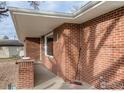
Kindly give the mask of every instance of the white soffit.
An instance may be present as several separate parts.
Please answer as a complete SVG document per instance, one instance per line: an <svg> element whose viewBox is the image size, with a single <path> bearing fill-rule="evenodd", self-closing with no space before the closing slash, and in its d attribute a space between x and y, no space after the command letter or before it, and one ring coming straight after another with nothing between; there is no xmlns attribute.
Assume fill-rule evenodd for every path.
<svg viewBox="0 0 124 93"><path fill-rule="evenodd" d="M22 9L10 8L10 12L12 16L12 17L16 30L19 40L24 41L25 37L39 37L45 34L46 34L54 29L64 23L82 23L86 21L91 19L108 12L120 7L124 6L124 1L103 1L99 3L93 7L83 12L81 12L77 15L75 16L71 16L66 14L62 15L58 14L55 15L51 14L45 14L38 12L27 10Z"/></svg>
<svg viewBox="0 0 124 93"><path fill-rule="evenodd" d="M46 16L38 14L33 14L16 12L11 12L14 23L16 30L19 40L23 41L25 38L26 37L40 37L42 35L46 34L51 31L55 28L64 23L65 22L67 22L73 18L60 17L50 16Z"/></svg>

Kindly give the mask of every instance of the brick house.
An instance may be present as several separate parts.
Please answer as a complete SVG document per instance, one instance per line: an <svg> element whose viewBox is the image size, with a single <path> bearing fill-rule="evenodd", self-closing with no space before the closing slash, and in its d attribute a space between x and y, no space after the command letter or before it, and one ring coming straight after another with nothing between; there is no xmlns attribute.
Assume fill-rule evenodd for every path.
<svg viewBox="0 0 124 93"><path fill-rule="evenodd" d="M70 81L77 80L84 81L96 87L97 88L101 88L101 84L105 84L107 88L124 88L123 83L124 85L124 6L123 8L124 2L105 1L92 3L91 2L90 6L83 8L74 15L70 15L62 14L64 15L56 14L50 14L33 11L22 9L10 8L10 10L15 26L19 40L23 42L25 47L25 55L33 59L37 60L41 60L44 65L50 70L57 75L61 77L66 81L72 82Z"/></svg>

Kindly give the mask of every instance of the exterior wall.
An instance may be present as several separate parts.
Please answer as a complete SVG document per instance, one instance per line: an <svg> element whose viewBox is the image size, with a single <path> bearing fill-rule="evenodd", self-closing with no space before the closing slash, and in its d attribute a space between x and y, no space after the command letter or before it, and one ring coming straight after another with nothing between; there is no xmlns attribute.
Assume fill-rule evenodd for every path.
<svg viewBox="0 0 124 93"><path fill-rule="evenodd" d="M24 53L23 47L8 47L9 53L9 57L15 57L13 56L18 57L24 56L24 55L23 51Z"/></svg>
<svg viewBox="0 0 124 93"><path fill-rule="evenodd" d="M9 51L7 47L0 47L0 58L9 58Z"/></svg>
<svg viewBox="0 0 124 93"><path fill-rule="evenodd" d="M0 47L0 58L4 58L15 57L13 56L18 57L20 57L24 55L23 51L24 53L23 48L23 47L9 46L7 47Z"/></svg>
<svg viewBox="0 0 124 93"><path fill-rule="evenodd" d="M54 30L53 32L54 36L52 37L54 37L53 48L53 55L54 55L53 57L49 57L44 55L45 54L44 51L44 37L42 37L42 49L41 47L42 51L41 51L42 53L42 58L43 62L47 68L49 68L51 71L65 79L65 81L67 81L74 80L75 78L76 65L78 63L79 47L79 39L80 41L79 36L80 32L79 25L77 24L64 24Z"/></svg>
<svg viewBox="0 0 124 93"><path fill-rule="evenodd" d="M124 41L123 43L124 37L124 11L124 7L118 9L103 15L81 24L75 27L75 24L65 24L57 28L53 31L55 35L56 34L59 33L59 39L57 42L54 38L54 58L52 59L51 57L51 60L56 60L51 62L49 61L48 57L44 57L44 64L55 73L57 73L57 74L65 79L65 81L71 81L76 79L87 82L88 83L98 88L124 88L122 85L124 84L124 66L123 62L124 62L123 58L124 54ZM57 72L54 72L54 68L55 70ZM56 36L53 37L56 38ZM63 45L64 47L61 46ZM77 70L77 75L76 73Z"/></svg>
<svg viewBox="0 0 124 93"><path fill-rule="evenodd" d="M47 68L64 79L66 81L72 81L76 79L83 81L95 86L97 88L124 88L124 40L124 11L124 7L118 9L100 16L81 24L76 24L66 23L53 30L54 35L53 50L53 57L49 57L44 55L44 35L41 39L41 55L42 61ZM28 48L30 49L29 54L33 57L40 54L37 49L38 52L34 51L32 55L33 48ZM26 47L35 47L29 42L31 44L27 44L28 46ZM39 42L39 39L35 40L34 38L34 43ZM39 45L38 48L40 51ZM57 40L57 36L58 34L58 38Z"/></svg>
<svg viewBox="0 0 124 93"><path fill-rule="evenodd" d="M27 37L25 41L26 52L26 56L31 58L34 59L39 60L40 58L40 38L35 38Z"/></svg>
<svg viewBox="0 0 124 93"><path fill-rule="evenodd" d="M96 86L98 88L102 88L102 84L106 85L107 88L124 88L124 7L118 9L108 13L100 16L82 24L81 25L81 51L80 53L81 55L79 67L79 76L80 80L84 81Z"/></svg>

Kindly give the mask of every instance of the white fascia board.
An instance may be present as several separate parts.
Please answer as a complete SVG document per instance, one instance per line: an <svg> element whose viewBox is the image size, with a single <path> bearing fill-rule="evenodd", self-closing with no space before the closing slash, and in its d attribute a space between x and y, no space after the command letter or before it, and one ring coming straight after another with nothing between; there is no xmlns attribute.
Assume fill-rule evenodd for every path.
<svg viewBox="0 0 124 93"><path fill-rule="evenodd" d="M14 22L13 23L16 30L19 30L16 19L12 12L13 11L10 11L11 17ZM20 32L19 34L20 31L16 31L16 33L21 42L24 43L21 41L25 41L21 38L23 38L23 36Z"/></svg>
<svg viewBox="0 0 124 93"><path fill-rule="evenodd" d="M98 4L99 3L104 1L90 1L90 2L83 6L77 11L73 13L67 13L55 12L51 12L39 11L28 9L19 8L15 7L9 7L9 10L14 12L15 13L22 13L23 14L24 13L28 15L36 15L34 16L38 15L46 17L52 17L61 18L74 19L75 18L84 12Z"/></svg>
<svg viewBox="0 0 124 93"><path fill-rule="evenodd" d="M94 7L101 4L102 3L106 1L89 1L86 5L82 6L79 10L73 13L74 17L75 18L86 11L92 8L93 7Z"/></svg>
<svg viewBox="0 0 124 93"><path fill-rule="evenodd" d="M80 10L80 12L76 14L77 15L73 18L75 19L88 12L92 10L93 9L94 9L99 6L105 3L106 2L108 1L99 1L101 2L97 2L97 4L96 4L90 8L89 8L85 10Z"/></svg>
<svg viewBox="0 0 124 93"><path fill-rule="evenodd" d="M73 18L72 14L64 13L62 14L54 12L45 12L37 11L29 9L24 9L20 8L22 9L14 7L9 7L9 10L13 12L13 13L20 14L32 15L37 16L49 17L60 18L69 18L69 19Z"/></svg>

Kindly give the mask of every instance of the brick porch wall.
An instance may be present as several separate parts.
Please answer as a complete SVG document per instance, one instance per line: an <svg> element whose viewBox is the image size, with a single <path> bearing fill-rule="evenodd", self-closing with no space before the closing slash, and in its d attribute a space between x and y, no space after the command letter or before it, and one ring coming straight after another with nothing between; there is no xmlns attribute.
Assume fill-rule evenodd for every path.
<svg viewBox="0 0 124 93"><path fill-rule="evenodd" d="M80 80L85 81L96 86L98 88L100 88L100 84L103 82L106 82L108 86L107 88L119 88L124 88L124 7L118 9L100 16L89 21L81 24L81 29L82 27L81 34L81 55L79 67L79 74ZM123 83L123 87L122 86L122 81ZM121 82L121 84L118 83ZM100 79L101 78L103 79ZM115 83L117 84L114 84Z"/></svg>
<svg viewBox="0 0 124 93"><path fill-rule="evenodd" d="M44 54L44 35L41 39L41 54L42 60L46 66L46 67L52 71L56 74L60 76L66 81L71 81L77 79L81 80L93 85L98 88L102 88L99 85L105 82L106 82L107 86L106 88L124 88L120 85L124 84L124 7L123 7L113 11L100 16L84 23L80 24L76 24L66 23L56 28L53 32L54 32L54 36L53 51L54 57L52 58L46 57ZM59 37L57 40L57 33ZM78 72L78 74L75 73Z"/></svg>
<svg viewBox="0 0 124 93"><path fill-rule="evenodd" d="M106 88L123 88L121 84L124 84L124 56L124 6L111 12L105 14L86 22L79 25L75 24L67 24L69 23L64 24L57 28L53 31L55 36L54 37L55 39L58 32L59 36L59 40L54 39L54 59L50 59L53 60L50 62L47 57L44 57L44 61L45 65L55 73L62 77L66 80L64 81L70 81L75 80L75 77L77 69L78 68L78 72L76 79L87 82L88 83L93 85L98 88L102 88L100 85L105 82L106 82ZM78 67L77 66L78 61L79 63ZM56 72L53 71L54 68ZM80 58L79 56L80 53Z"/></svg>
<svg viewBox="0 0 124 93"><path fill-rule="evenodd" d="M44 63L47 68L48 68L53 72L61 77L65 79L65 81L70 81L75 79L75 74L76 68L77 68L75 64L77 64L78 60L79 50L79 39L80 41L79 36L80 32L79 25L77 24L70 24L66 23L57 28L53 31L54 35L53 50L53 56L54 54L53 58L45 56L44 54L44 50L43 50L42 54L42 58ZM44 42L43 43L44 36L42 39L42 44L41 44L42 46L43 44L42 49L44 49ZM58 39L57 37L58 34Z"/></svg>
<svg viewBox="0 0 124 93"><path fill-rule="evenodd" d="M33 59L39 60L40 58L40 38L37 38L27 37L25 40L26 54L27 57L31 57Z"/></svg>

